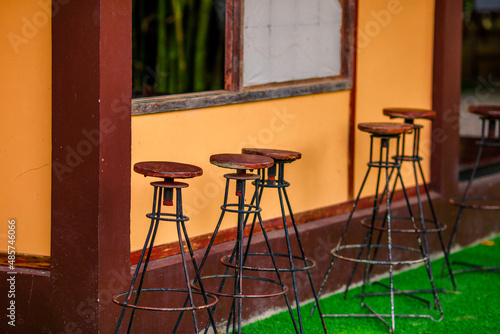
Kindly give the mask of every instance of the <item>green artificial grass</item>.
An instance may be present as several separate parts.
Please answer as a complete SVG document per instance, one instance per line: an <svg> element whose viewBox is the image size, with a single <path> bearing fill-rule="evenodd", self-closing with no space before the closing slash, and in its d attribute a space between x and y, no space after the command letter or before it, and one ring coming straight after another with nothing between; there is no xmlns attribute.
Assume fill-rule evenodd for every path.
<svg viewBox="0 0 500 334"><path fill-rule="evenodd" d="M395 333L444 333L448 334L465 333L500 333L500 274L489 272L464 273L455 275L455 281L457 285L457 292L453 292L451 281L448 277L442 278L440 274L444 259L442 258L432 262L432 266L436 288L446 290L439 293L439 298L444 314L443 320L438 322L429 319L409 318L396 318ZM380 320L372 318L324 318L329 333L389 333L388 328ZM450 260L464 261L489 266L500 266L500 237L455 253L450 256ZM341 293L320 300L323 314L344 313L356 313L369 314L368 309L360 307L360 299L353 297L362 290L358 287L349 291L346 300ZM250 324L241 329L245 334L254 333L278 334L295 333L288 312L283 312ZM394 275L394 286L399 289L413 289L417 287L428 288L430 284L424 266ZM428 314L438 319L440 313L434 308L430 309L424 303L405 296L395 296L395 313L408 313ZM311 319L309 315L313 303L301 307L305 333L323 333L317 310ZM390 300L388 295L383 297L366 297L365 302L379 312L390 312ZM385 290L371 283L367 292ZM418 295L432 302L432 293ZM465 268L454 264L454 270ZM387 278L379 281L388 284L389 279ZM334 271L329 279L335 279ZM389 324L391 318L385 318Z"/></svg>

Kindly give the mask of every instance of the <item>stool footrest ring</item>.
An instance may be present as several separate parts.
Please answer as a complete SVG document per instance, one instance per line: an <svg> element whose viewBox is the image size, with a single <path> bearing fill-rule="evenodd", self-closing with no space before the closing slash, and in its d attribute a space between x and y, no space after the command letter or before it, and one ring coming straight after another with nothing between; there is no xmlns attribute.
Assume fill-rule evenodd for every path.
<svg viewBox="0 0 500 334"><path fill-rule="evenodd" d="M307 262L307 266L305 266L294 268L278 268L279 272L292 272L307 271L312 269L316 266L316 262L312 259L306 257L305 259L299 256L292 256L292 259L303 261L305 260ZM256 271L271 272L275 272L275 267L264 268L260 267L242 266L244 270ZM225 255L219 260L224 266L236 269L237 265L229 263L230 255ZM248 253L247 256L270 256L270 253ZM280 257L289 258L288 254L277 253L273 253L273 257Z"/></svg>
<svg viewBox="0 0 500 334"><path fill-rule="evenodd" d="M175 215L177 214L167 213L160 213L159 215L154 213L149 213L145 215L147 218L156 220L173 222L177 222L188 221L189 219L189 217L185 216L183 216L179 218ZM173 218L168 218L168 217L172 217Z"/></svg>
<svg viewBox="0 0 500 334"><path fill-rule="evenodd" d="M259 185L260 187L265 188L285 188L290 186L290 184L288 181L284 181L281 183L278 182L278 180L271 180L267 179L265 180L260 182ZM253 184L255 184L254 181Z"/></svg>
<svg viewBox="0 0 500 334"><path fill-rule="evenodd" d="M423 229L419 228L416 231L413 227L411 228L394 228L397 221L405 221L411 222L411 217L391 216L391 231L394 233L413 233L417 232L419 233L423 233ZM425 230L426 233L435 233L444 231L447 227L447 225L438 222L439 227L427 228ZM370 223L371 217L361 219L361 223L364 227L371 228L371 224ZM373 229L379 231L387 231L387 227L378 226L374 226ZM424 219L425 223L436 225L434 221L430 219ZM374 221L382 221L385 219L385 215L380 217L376 217ZM414 221L418 224L421 220L421 217L414 217Z"/></svg>
<svg viewBox="0 0 500 334"><path fill-rule="evenodd" d="M248 204L244 204L244 210L234 209L230 209L233 207L238 208L238 204L234 203L231 204L221 205L221 210L234 213L243 213L248 214L261 212L261 208L255 205Z"/></svg>
<svg viewBox="0 0 500 334"><path fill-rule="evenodd" d="M345 256L339 255L338 253L343 250L352 249L361 249L368 248L368 245L364 244L356 244L354 245L348 245L342 246L332 249L331 253L334 257L350 262L351 262L380 265L399 265L416 264L421 263L427 260L427 256L412 260L391 261L371 260L357 258L353 258ZM419 250L412 248L400 246L394 246L393 244L392 249L394 250L409 251L407 252L422 254ZM388 245L371 245L370 248L383 248L388 249Z"/></svg>
<svg viewBox="0 0 500 334"><path fill-rule="evenodd" d="M263 277L259 277L243 275L242 278L248 280L253 280L268 283L272 285L276 285L280 287L280 291L268 294L262 294L252 295L229 293L216 292L210 291L209 293L216 296L220 297L241 298L245 299L260 298L270 298L280 296L286 294L289 290L287 285L282 284L278 281ZM202 278L200 279L205 281L209 279L235 279L237 275L212 275L200 277ZM191 286L196 290L200 290L199 286L195 284L193 279L191 282ZM206 284L204 284L205 290L208 290ZM230 284L226 286L234 286Z"/></svg>
<svg viewBox="0 0 500 334"><path fill-rule="evenodd" d="M457 206L471 209L486 210L500 210L500 196L469 196L466 203L462 203L464 198L460 197L455 197L450 199L449 202L450 203Z"/></svg>
<svg viewBox="0 0 500 334"><path fill-rule="evenodd" d="M138 305L131 304L130 302L120 302L118 299L121 297L126 296L129 292L124 292L114 296L112 300L114 303L123 307L140 310L151 311L157 311L176 312L187 311L200 310L210 308L216 305L218 301L218 299L214 294L206 293L207 297L213 300L211 303L198 306L184 307L175 308L169 307L154 307ZM146 292L171 292L190 293L187 289L161 288L150 288L141 290L141 295ZM204 295L199 291L192 291L193 294ZM137 290L133 290L131 296L137 293Z"/></svg>
<svg viewBox="0 0 500 334"><path fill-rule="evenodd" d="M415 162L422 161L423 159L423 158L419 156L405 155L400 155L398 156L393 156L392 159L395 160L400 163L404 161L407 162Z"/></svg>

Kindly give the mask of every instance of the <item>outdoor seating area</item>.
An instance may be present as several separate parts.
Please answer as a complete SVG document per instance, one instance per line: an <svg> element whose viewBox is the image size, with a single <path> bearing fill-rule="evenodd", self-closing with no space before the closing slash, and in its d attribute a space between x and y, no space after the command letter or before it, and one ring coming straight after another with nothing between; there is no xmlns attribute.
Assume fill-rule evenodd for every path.
<svg viewBox="0 0 500 334"><path fill-rule="evenodd" d="M195 333L203 331L197 318L197 311L203 310L209 316L204 331L218 332L215 316L219 299L228 298L232 300L229 314L217 317L220 329L222 325L227 333L242 333L243 325L247 320L243 318L243 302L257 298L271 298L282 297L290 317L289 321L294 333L311 332L312 328L304 327L307 318L317 314L324 333L329 332L325 319L352 318L359 322L364 318L381 320L391 334L396 331L396 319L428 320L432 323L442 322L446 315L440 300L443 295L469 292L457 290L454 274L484 271L495 274L499 267L450 260L449 256L461 221L462 211L466 208L481 210L500 210L500 196L469 196L484 146L500 145L497 122L500 117L500 107L491 105L471 106L469 111L480 116L483 122L482 138L478 143L478 156L463 197L450 199L450 203L460 207L447 248L441 233L447 227L438 220L425 178L419 153L421 124L415 124L415 120L433 120L436 113L431 110L404 108L384 108L384 115L405 121L399 122L358 123L358 130L370 134L368 169L336 247L331 250L332 258L319 290L315 289L311 273L316 265L315 260L307 256L293 215L287 189L292 184L284 179L284 166L302 157L301 152L264 148L243 148L241 153L214 154L209 158L212 165L237 172L224 174L226 184L221 214L201 261L195 257L185 224L190 219L183 214L181 190L189 185L173 179L189 179L203 174L202 169L196 166L173 162L139 162L134 165L134 172L165 180L150 183L154 187L153 212L146 215L152 222L128 292L120 293L112 300L123 308L114 333L119 332L127 308L132 309L127 326L127 334L133 330L133 321L137 311L180 312L172 331L176 333L185 312L191 313ZM169 222L176 222L179 246L181 250L185 288L149 287L143 285L159 225ZM287 252L283 254L273 251L261 214L261 199L265 188L277 188L282 216L282 230ZM354 299L359 299L361 309L355 314L351 308L345 313L339 312L345 307L320 299L327 281L335 278L334 261L336 260L353 263L352 273L345 285L343 297L354 294ZM222 257L219 261L226 267L225 271L212 275L203 275L203 266L213 266L207 260L226 214L236 214L237 224L236 238L231 253ZM180 292L188 295L182 307L169 306L153 307L140 302L141 292ZM416 186L417 212L413 211L401 172L402 163L411 164L416 184L422 183L427 199L431 218L425 218L420 187ZM377 174L376 189L370 216L353 219L366 182L373 168ZM296 274L307 273L314 301L312 306L301 308ZM441 248L438 256L442 257L441 277L436 278L432 268L428 234L437 234ZM405 216L394 215L390 207L398 184L402 190L407 211ZM344 240L350 229L367 229L363 240L355 244L345 244ZM251 246L256 228L260 229L266 245L265 251L256 252ZM395 271L403 271L411 266L416 267L411 273L401 273L399 277L410 275L415 277L401 284L395 277ZM350 289L357 268L364 272L361 287ZM291 275L293 286L294 308L288 296L290 289L284 282L283 275ZM384 266L389 269L381 272L385 280L373 279L374 266ZM293 255L289 232L295 234L299 255ZM401 234L414 236L414 245L399 241ZM228 192L233 181L236 199L232 202ZM407 137L411 138L412 153L405 153ZM188 265L184 250L185 241L193 268ZM175 208L175 213L162 213L162 206ZM254 262L251 258L260 258L259 263L272 262L271 268ZM289 259L285 267L277 263L280 258ZM294 231L288 232L287 213ZM325 302L333 313L323 313ZM437 279L447 288L436 288ZM195 303L195 293L204 297ZM461 270L453 270L452 266L457 267L469 267ZM188 272L194 270L195 275L192 280ZM247 286L250 280L258 284ZM135 280L142 269L140 280ZM352 223L359 219L359 226ZM385 305L381 302L385 295Z"/></svg>

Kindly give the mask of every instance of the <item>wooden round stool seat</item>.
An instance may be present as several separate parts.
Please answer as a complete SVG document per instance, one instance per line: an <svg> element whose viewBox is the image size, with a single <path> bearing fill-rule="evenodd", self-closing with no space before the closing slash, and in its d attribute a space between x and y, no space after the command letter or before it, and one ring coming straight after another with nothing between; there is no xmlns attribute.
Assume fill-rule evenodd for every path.
<svg viewBox="0 0 500 334"><path fill-rule="evenodd" d="M409 108L383 108L383 114L392 118L397 118L412 119L410 120L417 119L427 119L432 120L436 117L436 112L432 110L421 109Z"/></svg>
<svg viewBox="0 0 500 334"><path fill-rule="evenodd" d="M190 218L183 213L182 190L188 187L188 183L175 181L175 178L184 179L202 176L203 170L199 167L188 164L165 161L145 161L134 164L134 171L145 176L163 178L163 181L154 181L150 183L154 188L153 192L152 211L145 216L150 219L149 229L135 269L127 291L119 293L113 296L112 301L122 307L114 333L120 332L120 328L125 317L126 310L131 310L132 314L128 318L128 332L130 332L135 318L136 311L175 312L180 312L177 322L173 326L176 333L184 312L192 312L194 331L198 333L198 322L194 311L207 310L209 321L207 325L214 333L218 333L214 319L212 315L212 310L218 302L218 297L206 291L201 280L200 273L201 269L193 258L194 253L185 224ZM160 225L173 223L177 228L178 246L180 252L183 269L185 288L177 288L164 286L168 281L158 286L148 287L149 283L147 276L150 269L152 249L156 248L155 243ZM172 296L186 295L184 306L180 307L172 302ZM199 291L193 291L191 285L192 280L199 283ZM186 253L192 256L192 270L188 265ZM173 282L177 285L182 283L182 278L180 282ZM158 299L163 302L151 302ZM144 295L152 297L144 299ZM169 210L162 208L170 206ZM201 296L201 300L194 297ZM194 268L194 279L192 272ZM198 300L195 304L194 300Z"/></svg>
<svg viewBox="0 0 500 334"><path fill-rule="evenodd" d="M486 117L493 118L500 118L500 105L475 105L473 106L469 106L468 109L469 112L475 114Z"/></svg>
<svg viewBox="0 0 500 334"><path fill-rule="evenodd" d="M193 165L181 163L161 161L148 161L146 162L139 162L134 165L134 171L145 176L149 176L165 178L171 179L178 178L191 178L203 175L203 170L199 167Z"/></svg>
<svg viewBox="0 0 500 334"><path fill-rule="evenodd" d="M274 165L274 160L268 157L258 155L248 154L217 154L210 157L210 162L215 165L219 167L225 168L242 170L257 169L267 168Z"/></svg>
<svg viewBox="0 0 500 334"><path fill-rule="evenodd" d="M411 124L399 123L386 123L382 122L380 123L359 123L358 128L359 130L377 135L398 135L412 130L413 126Z"/></svg>
<svg viewBox="0 0 500 334"><path fill-rule="evenodd" d="M263 156L271 158L280 161L291 162L301 158L301 153L293 151L273 149L251 148L243 148L242 153L246 154L250 154Z"/></svg>

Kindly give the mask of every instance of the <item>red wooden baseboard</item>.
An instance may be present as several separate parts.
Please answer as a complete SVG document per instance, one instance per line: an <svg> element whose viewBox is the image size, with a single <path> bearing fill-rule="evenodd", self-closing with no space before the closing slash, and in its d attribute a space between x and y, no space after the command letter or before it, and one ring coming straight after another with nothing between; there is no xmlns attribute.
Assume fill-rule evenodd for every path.
<svg viewBox="0 0 500 334"><path fill-rule="evenodd" d="M46 271L50 270L50 256L43 256L27 254L16 254L15 257L14 268L25 268L41 270L46 270ZM0 265L3 266L9 267L10 265L8 258L8 254L5 252L0 252ZM15 271L14 269L10 271Z"/></svg>

